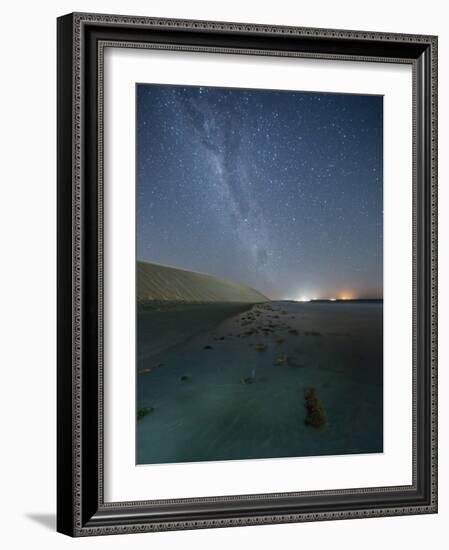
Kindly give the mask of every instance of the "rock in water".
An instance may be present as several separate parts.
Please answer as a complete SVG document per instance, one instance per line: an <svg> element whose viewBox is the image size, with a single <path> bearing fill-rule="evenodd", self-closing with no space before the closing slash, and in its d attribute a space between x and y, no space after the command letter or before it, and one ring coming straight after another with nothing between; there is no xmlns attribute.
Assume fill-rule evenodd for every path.
<svg viewBox="0 0 449 550"><path fill-rule="evenodd" d="M320 400L318 397L314 388L307 388L304 390L305 406L307 412L305 420L305 424L311 426L315 428L319 428L323 426L326 422L326 418L324 410Z"/></svg>
<svg viewBox="0 0 449 550"><path fill-rule="evenodd" d="M283 354L285 355L280 355L275 359L274 364L278 366L284 366L288 364L288 359L287 355Z"/></svg>
<svg viewBox="0 0 449 550"><path fill-rule="evenodd" d="M144 369L139 369L138 373L141 374L147 374L151 372L153 370L150 368L142 368Z"/></svg>
<svg viewBox="0 0 449 550"><path fill-rule="evenodd" d="M146 416L150 414L154 411L154 407L150 406L146 407L145 407L138 410L137 415L137 419L138 421L143 419Z"/></svg>

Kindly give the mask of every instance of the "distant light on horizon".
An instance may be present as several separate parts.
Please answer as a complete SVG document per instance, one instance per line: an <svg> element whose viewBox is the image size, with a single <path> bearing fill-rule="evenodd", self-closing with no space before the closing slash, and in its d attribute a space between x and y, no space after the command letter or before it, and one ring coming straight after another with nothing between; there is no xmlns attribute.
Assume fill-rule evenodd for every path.
<svg viewBox="0 0 449 550"><path fill-rule="evenodd" d="M308 302L312 300L310 298L305 296L301 296L300 298L295 301L302 302Z"/></svg>

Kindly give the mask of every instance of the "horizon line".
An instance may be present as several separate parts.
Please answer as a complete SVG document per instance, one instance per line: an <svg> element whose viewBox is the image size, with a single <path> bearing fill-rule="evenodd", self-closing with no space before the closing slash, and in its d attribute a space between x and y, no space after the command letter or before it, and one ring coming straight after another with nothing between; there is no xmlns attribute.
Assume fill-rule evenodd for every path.
<svg viewBox="0 0 449 550"><path fill-rule="evenodd" d="M136 263L138 262L150 264L171 269L193 273L200 275L222 279L236 284L243 285L260 294L270 301L282 301L301 302L301 300L297 300L292 298L271 298L262 291L247 284L225 276L208 273L201 271L194 270L154 261L152 261L145 259L140 259L136 257ZM366 300L383 300L383 295L382 297L368 298L364 297L356 298L349 298L345 299L341 298L318 298L303 301L304 303L311 302L317 302L322 301L331 302L335 301L340 302L344 302Z"/></svg>

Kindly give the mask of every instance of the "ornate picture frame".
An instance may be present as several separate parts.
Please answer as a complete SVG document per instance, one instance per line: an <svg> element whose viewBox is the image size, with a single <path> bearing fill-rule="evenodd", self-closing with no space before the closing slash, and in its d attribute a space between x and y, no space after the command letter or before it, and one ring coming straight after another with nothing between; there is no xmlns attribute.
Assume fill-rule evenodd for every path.
<svg viewBox="0 0 449 550"><path fill-rule="evenodd" d="M75 13L58 19L58 303L58 462L57 531L72 536L81 536L356 518L437 512L437 37L431 36L184 20L159 19L146 17ZM143 501L106 502L104 496L104 378L103 343L104 279L103 248L104 242L103 133L104 49L111 46L122 48L151 48L170 51L211 52L226 55L246 55L405 64L412 67L413 153L412 163L413 209L413 318L412 413L412 484L405 485L217 496L212 495L195 498L157 499L151 494Z"/></svg>

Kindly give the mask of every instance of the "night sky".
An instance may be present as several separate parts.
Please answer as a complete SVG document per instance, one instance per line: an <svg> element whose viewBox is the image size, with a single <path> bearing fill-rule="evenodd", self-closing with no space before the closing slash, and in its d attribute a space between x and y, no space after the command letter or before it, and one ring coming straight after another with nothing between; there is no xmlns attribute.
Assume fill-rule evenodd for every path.
<svg viewBox="0 0 449 550"><path fill-rule="evenodd" d="M140 84L137 90L137 258L148 261L225 277L251 286L273 299L330 298L382 298L383 273L383 98L379 96Z"/></svg>

